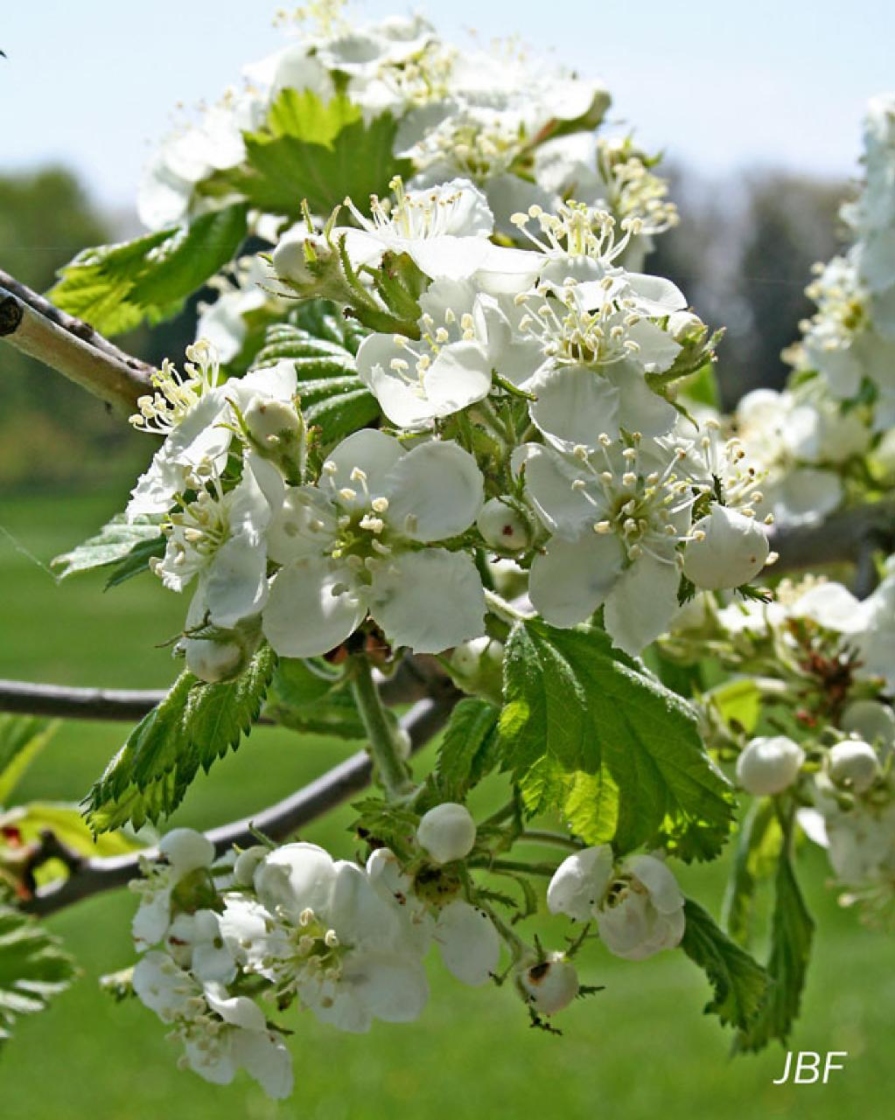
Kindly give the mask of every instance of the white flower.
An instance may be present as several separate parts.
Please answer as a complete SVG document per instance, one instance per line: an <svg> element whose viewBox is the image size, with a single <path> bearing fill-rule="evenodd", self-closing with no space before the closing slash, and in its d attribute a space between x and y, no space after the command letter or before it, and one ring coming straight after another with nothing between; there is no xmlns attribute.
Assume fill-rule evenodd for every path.
<svg viewBox="0 0 895 1120"><path fill-rule="evenodd" d="M436 889L431 896L421 897L415 890L414 880L403 870L393 852L384 848L374 851L367 862L367 871L375 888L402 908L420 954L424 954L433 940L436 944L445 967L457 979L468 986L481 986L494 976L499 964L501 940L487 913L456 896L443 900Z"/></svg>
<svg viewBox="0 0 895 1120"><path fill-rule="evenodd" d="M331 235L334 241L344 238L346 250L355 268L365 265L378 265L384 252L406 253L429 278L469 279L494 251L489 239L493 229L493 218L484 195L467 179L455 179L420 190L406 191L399 177L390 184L397 200L382 202L374 196L371 200L372 219L365 218L349 198L347 204L359 228L336 227Z"/></svg>
<svg viewBox="0 0 895 1120"><path fill-rule="evenodd" d="M207 872L213 862L215 853L214 845L202 834L190 829L174 829L161 840L158 850L160 859L153 861L145 856L140 859L144 879L131 881L130 888L140 895L140 904L132 924L132 935L138 947L143 949L164 939L172 923L172 894L179 883L196 872Z"/></svg>
<svg viewBox="0 0 895 1120"><path fill-rule="evenodd" d="M418 1018L429 994L417 938L402 908L375 887L365 870L345 861L336 861L315 845L300 843L283 846L266 856L253 874L258 901L228 894L221 922L222 935L246 971L257 972L271 980L282 997L293 993L321 1019L350 1032L366 1032L375 1018L400 1023Z"/></svg>
<svg viewBox="0 0 895 1120"><path fill-rule="evenodd" d="M676 947L682 939L685 927L684 898L673 875L661 859L645 855L627 857L615 868L611 848L607 845L582 850L563 861L548 886L547 903L551 913L562 913L576 920L596 920L600 935L609 950L616 955L633 960L643 959L664 949Z"/></svg>
<svg viewBox="0 0 895 1120"><path fill-rule="evenodd" d="M319 484L290 490L268 533L269 556L283 566L273 579L263 618L264 631L273 648L284 656L305 657L323 653L343 642L370 613L392 642L423 652L438 652L483 633L484 598L481 583L470 556L442 548L420 547L461 534L473 523L482 505L482 478L473 458L454 443L431 441L406 452L398 440L377 431L361 430L339 444L324 466Z"/></svg>
<svg viewBox="0 0 895 1120"><path fill-rule="evenodd" d="M516 469L524 469L526 492L543 523L555 534L545 550L534 558L530 578L530 597L536 609L554 626L570 627L585 620L605 602L605 625L615 644L628 653L638 653L666 629L677 607L677 594L680 578L676 546L689 537L690 511L700 487L685 472L679 473L685 452L644 444L637 438L630 447L603 434L593 451L581 445L565 456L550 448L526 444L515 457Z"/></svg>
<svg viewBox="0 0 895 1120"><path fill-rule="evenodd" d="M476 834L475 821L464 805L447 802L436 806L424 814L420 821L416 835L417 842L436 863L443 864L462 859L469 854L475 844Z"/></svg>
<svg viewBox="0 0 895 1120"><path fill-rule="evenodd" d="M736 769L738 782L745 791L756 796L766 796L780 793L795 783L805 759L805 752L792 740L785 736L758 737L751 740L738 758Z"/></svg>
<svg viewBox="0 0 895 1120"><path fill-rule="evenodd" d="M356 355L358 376L377 399L387 417L397 426L410 429L429 426L434 419L451 415L484 398L491 388L492 372L500 363L501 345L508 331L494 298L481 293L470 280L435 279L421 298L420 340L412 340L402 335L373 334L363 340Z"/></svg>

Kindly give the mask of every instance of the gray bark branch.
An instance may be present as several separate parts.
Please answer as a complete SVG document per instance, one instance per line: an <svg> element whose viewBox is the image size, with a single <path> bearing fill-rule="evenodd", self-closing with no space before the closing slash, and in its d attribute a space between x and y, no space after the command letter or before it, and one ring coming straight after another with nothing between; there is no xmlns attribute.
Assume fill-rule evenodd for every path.
<svg viewBox="0 0 895 1120"><path fill-rule="evenodd" d="M60 311L45 299L0 270L0 339L59 372L120 412L129 414L135 411L137 399L149 391L152 367L120 350L87 324Z"/></svg>

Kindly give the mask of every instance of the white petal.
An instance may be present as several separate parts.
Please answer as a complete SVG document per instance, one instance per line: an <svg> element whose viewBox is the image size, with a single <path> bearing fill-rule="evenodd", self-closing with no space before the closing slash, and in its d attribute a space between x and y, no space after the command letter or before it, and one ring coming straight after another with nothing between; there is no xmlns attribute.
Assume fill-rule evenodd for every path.
<svg viewBox="0 0 895 1120"><path fill-rule="evenodd" d="M307 842L298 842L275 849L256 869L254 883L259 899L269 911L276 912L279 906L296 923L302 912L309 908L315 912L327 913L336 873L332 857L323 849Z"/></svg>
<svg viewBox="0 0 895 1120"><path fill-rule="evenodd" d="M677 607L677 594L680 578L679 570L673 562L663 562L645 555L620 575L606 602L605 625L615 645L626 653L635 655L666 630Z"/></svg>
<svg viewBox="0 0 895 1120"><path fill-rule="evenodd" d="M247 996L230 996L223 985L209 983L204 986L205 998L210 1008L219 1015L227 1023L247 1030L258 1031L265 1029L265 1015L259 1006Z"/></svg>
<svg viewBox="0 0 895 1120"><path fill-rule="evenodd" d="M681 908L684 903L684 897L674 875L663 861L648 855L636 855L627 858L622 865L622 869L628 871L644 885L649 892L652 903L660 913L668 914Z"/></svg>
<svg viewBox="0 0 895 1120"><path fill-rule="evenodd" d="M559 454L552 449L526 443L513 453L513 467L517 474L524 472L526 492L543 523L553 532L567 539L574 539L580 536L583 530L591 530L594 522L600 519L601 513L582 490L572 485L581 477L580 464Z"/></svg>
<svg viewBox="0 0 895 1120"><path fill-rule="evenodd" d="M483 505L483 479L473 456L452 442L432 441L416 447L400 459L390 470L388 478L388 520L397 530L410 539L425 542L447 539L465 531L475 520Z"/></svg>
<svg viewBox="0 0 895 1120"><path fill-rule="evenodd" d="M472 559L468 555L430 548L422 552L401 555L387 567L374 572L369 610L393 644L406 646L418 653L438 653L483 634L485 602L481 581Z"/></svg>
<svg viewBox="0 0 895 1120"><path fill-rule="evenodd" d="M291 1056L281 1036L276 1031L239 1031L234 1038L234 1055L237 1061L262 1087L270 1098L277 1100L289 1097L292 1093L294 1080Z"/></svg>
<svg viewBox="0 0 895 1120"><path fill-rule="evenodd" d="M352 576L349 570L323 558L307 558L284 567L271 581L269 597L263 615L263 631L274 650L282 656L303 658L321 655L338 646L351 635L367 614L351 581Z"/></svg>
<svg viewBox="0 0 895 1120"><path fill-rule="evenodd" d="M423 376L422 384L432 417L444 417L459 411L485 398L490 390L492 379L491 361L488 352L478 341L458 341L444 346Z"/></svg>
<svg viewBox="0 0 895 1120"><path fill-rule="evenodd" d="M443 962L452 975L463 983L472 986L480 986L496 973L499 963L501 943L497 931L485 912L480 910L460 898L446 905L439 914L434 939L438 945Z"/></svg>
<svg viewBox="0 0 895 1120"><path fill-rule="evenodd" d="M360 471L364 473L370 494L375 497L386 492L389 473L405 454L401 444L396 438L374 429L362 429L347 437L328 456L321 479L321 489L336 496L346 488L357 492L357 499L352 501L339 496L338 503L347 507L368 507L369 501L365 496L362 483L351 477L353 472ZM329 464L334 468L331 474Z"/></svg>
<svg viewBox="0 0 895 1120"><path fill-rule="evenodd" d="M658 436L669 432L677 420L678 413L668 401L650 389L645 380L642 370L632 361L622 361L606 367L603 371L606 377L619 390L619 406L618 417L620 425L629 431L636 431L646 436Z"/></svg>
<svg viewBox="0 0 895 1120"><path fill-rule="evenodd" d="M578 366L551 368L531 380L526 388L538 398L530 407L531 418L542 432L573 445L595 446L601 432L616 436L619 426L618 417L619 391L612 383L593 370Z"/></svg>
<svg viewBox="0 0 895 1120"><path fill-rule="evenodd" d="M613 854L608 844L582 850L566 858L556 870L547 890L547 905L552 914L564 914L579 921L589 921L602 901L613 874Z"/></svg>
<svg viewBox="0 0 895 1120"><path fill-rule="evenodd" d="M537 555L533 562L530 575L529 593L535 609L551 624L561 627L573 626L587 619L604 601L617 584L623 561L623 552L619 540L613 535L597 535L591 531L588 536L571 541L555 538L549 543L546 553Z"/></svg>

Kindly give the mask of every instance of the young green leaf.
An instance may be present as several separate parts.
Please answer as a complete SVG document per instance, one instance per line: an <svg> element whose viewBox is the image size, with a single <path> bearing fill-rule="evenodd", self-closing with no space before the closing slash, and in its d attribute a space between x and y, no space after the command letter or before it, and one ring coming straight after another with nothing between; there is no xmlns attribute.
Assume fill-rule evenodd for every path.
<svg viewBox="0 0 895 1120"><path fill-rule="evenodd" d="M783 835L772 799L765 798L754 801L743 821L737 840L737 848L724 902L723 923L731 937L741 945L748 945L750 939L756 891L759 883L770 878L775 870L783 841Z"/></svg>
<svg viewBox="0 0 895 1120"><path fill-rule="evenodd" d="M125 570L130 574L146 569L150 558L164 554L166 541L157 521L142 516L128 522L124 514L116 514L98 533L69 552L56 557L50 565L59 580L79 573L113 565L120 565L118 571L111 576L108 586L122 581L121 571Z"/></svg>
<svg viewBox="0 0 895 1120"><path fill-rule="evenodd" d="M681 947L688 957L704 970L714 990L714 996L704 1009L706 1014L717 1014L722 1024L729 1024L743 1031L748 1030L758 1014L769 987L769 977L765 969L721 930L706 911L690 899L685 902L686 927Z"/></svg>
<svg viewBox="0 0 895 1120"><path fill-rule="evenodd" d="M175 314L186 298L202 287L208 279L233 258L247 233L247 204L238 203L200 215L188 226L159 231L125 243L98 247L83 251L60 271L60 279L47 295L61 309L86 320L97 330L106 335L120 334L137 326L145 319L155 322Z"/></svg>
<svg viewBox="0 0 895 1120"><path fill-rule="evenodd" d="M0 807L8 805L10 796L29 765L54 734L58 723L34 717L2 714L0 718Z"/></svg>
<svg viewBox="0 0 895 1120"><path fill-rule="evenodd" d="M467 698L460 701L452 711L450 720L445 730L438 756L438 773L442 783L445 800L463 801L468 791L493 769L499 760L497 753L497 727L499 712L494 705L477 698Z"/></svg>
<svg viewBox="0 0 895 1120"><path fill-rule="evenodd" d="M760 1012L748 1029L742 1031L736 1041L737 1050L758 1051L775 1039L785 1044L798 1014L810 958L814 926L795 877L785 840L777 866L775 907L772 921L771 948L767 969L772 982Z"/></svg>
<svg viewBox="0 0 895 1120"><path fill-rule="evenodd" d="M60 947L60 943L32 918L10 907L0 905L0 1043L9 1038L18 1016L44 1011L52 997L68 987L77 974L73 961Z"/></svg>
<svg viewBox="0 0 895 1120"><path fill-rule="evenodd" d="M694 833L700 839L690 847L697 857L716 854L731 823L731 787L704 750L690 706L646 672L640 664L613 648L604 631L558 630L536 620L516 624L507 643L505 661L505 704L500 721L500 750L504 765L524 784L529 771L545 757L568 774L605 775L606 791L617 789L617 819L612 841L621 853L656 839L661 831L667 838L683 840ZM605 833L607 804L605 798L594 807L593 832ZM574 805L579 822L582 809L580 797Z"/></svg>
<svg viewBox="0 0 895 1120"><path fill-rule="evenodd" d="M257 719L276 664L276 655L265 645L254 656L244 674L232 681L206 685L187 672L181 675L165 699L141 721L87 797L87 820L94 832L104 832L130 822L137 829L148 820L154 823L177 807L201 767L207 773L214 761L238 746L242 736L248 734Z"/></svg>
<svg viewBox="0 0 895 1120"><path fill-rule="evenodd" d="M245 134L246 160L240 167L213 175L200 189L214 194L223 185L240 191L253 207L299 220L304 199L313 213L327 216L350 195L363 209L370 195L387 193L392 177L412 175L412 164L392 155L397 123L388 111L366 124L361 109L341 93L326 102L311 90L283 89L272 105L264 126L259 131Z"/></svg>

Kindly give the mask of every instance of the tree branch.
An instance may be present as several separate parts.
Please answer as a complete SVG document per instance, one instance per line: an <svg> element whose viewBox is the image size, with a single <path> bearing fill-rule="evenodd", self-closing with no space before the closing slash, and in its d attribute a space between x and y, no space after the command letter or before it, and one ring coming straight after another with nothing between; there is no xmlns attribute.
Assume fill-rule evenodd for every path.
<svg viewBox="0 0 895 1120"><path fill-rule="evenodd" d="M867 594L873 587L867 571L868 558L876 549L889 553L895 551L895 500L887 500L835 513L819 523L807 526L775 527L770 534L771 548L779 554L779 559L770 571L774 574L792 572L824 565L847 562L854 563L859 571L857 592Z"/></svg>
<svg viewBox="0 0 895 1120"><path fill-rule="evenodd" d="M128 721L141 719L163 700L168 693L163 690L123 690L72 687L0 679L0 712L54 718L64 718L103 721ZM412 703L425 698L447 698L454 694L455 686L435 658L424 655L403 658L390 676L376 675L381 700L389 706Z"/></svg>
<svg viewBox="0 0 895 1120"><path fill-rule="evenodd" d="M87 324L60 311L45 299L29 289L4 272L0 271L0 338L24 353L51 367L121 412L129 414L135 410L137 399L150 389L151 366L121 351Z"/></svg>
<svg viewBox="0 0 895 1120"><path fill-rule="evenodd" d="M234 845L248 847L256 842L254 832L259 831L275 840L282 840L366 787L371 779L373 767L368 753L362 750L282 801L250 817L210 830L206 834L213 842L218 855L225 853ZM72 867L68 877L40 889L34 897L22 903L22 910L45 917L83 899L124 885L140 874L140 856L151 858L158 853L152 848L124 856L88 859ZM412 752L419 750L444 726L456 701L456 695L419 701L399 722L410 738Z"/></svg>

